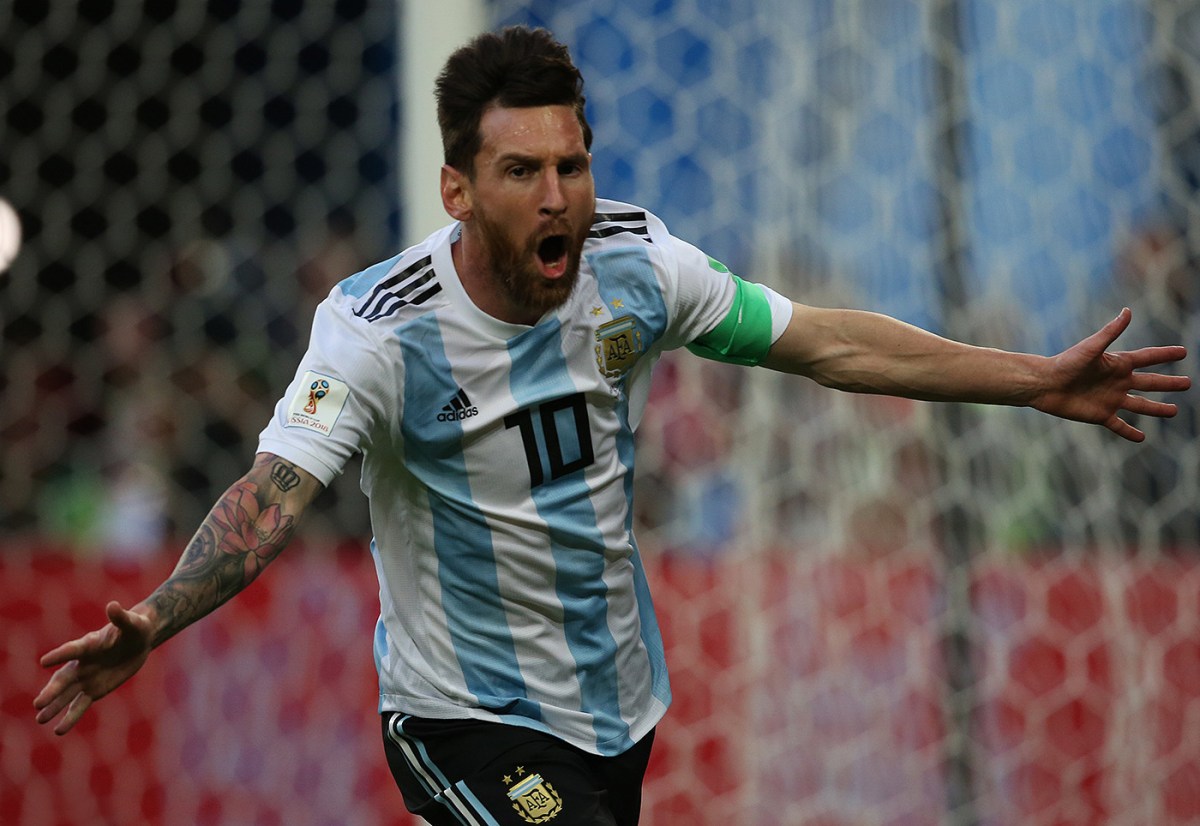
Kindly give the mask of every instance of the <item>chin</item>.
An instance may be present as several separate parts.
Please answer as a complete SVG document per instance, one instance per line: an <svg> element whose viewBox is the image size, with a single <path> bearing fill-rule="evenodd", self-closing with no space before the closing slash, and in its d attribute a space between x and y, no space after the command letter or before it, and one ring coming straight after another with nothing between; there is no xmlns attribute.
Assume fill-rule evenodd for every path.
<svg viewBox="0 0 1200 826"><path fill-rule="evenodd" d="M541 278L524 303L532 309L536 309L541 314L559 308L570 298L578 278L578 268L570 269L557 279L553 281Z"/></svg>

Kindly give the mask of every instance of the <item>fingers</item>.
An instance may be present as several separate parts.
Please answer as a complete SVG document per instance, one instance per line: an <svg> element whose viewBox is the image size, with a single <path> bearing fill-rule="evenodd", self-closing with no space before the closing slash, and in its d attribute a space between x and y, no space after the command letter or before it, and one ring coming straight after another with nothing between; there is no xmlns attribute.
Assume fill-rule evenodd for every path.
<svg viewBox="0 0 1200 826"><path fill-rule="evenodd" d="M67 693L71 686L75 684L77 679L78 662L72 661L56 671L34 700L34 706L38 709L48 709L55 703L57 698ZM39 722L45 722L41 718L39 714Z"/></svg>
<svg viewBox="0 0 1200 826"><path fill-rule="evenodd" d="M1090 338L1101 344L1101 351L1107 350L1110 345L1126 330L1130 323L1132 316L1131 310L1127 307L1122 309L1116 318L1106 324Z"/></svg>
<svg viewBox="0 0 1200 826"><path fill-rule="evenodd" d="M87 649L89 635L63 644L43 655L39 662L42 667L46 668L63 665L78 659Z"/></svg>
<svg viewBox="0 0 1200 826"><path fill-rule="evenodd" d="M111 624L110 628L106 632L115 630L116 634L107 634L109 643L115 645L119 639L139 639L148 642L151 634L152 623L149 617L132 609L124 609L118 602L112 601L106 607L106 612Z"/></svg>
<svg viewBox="0 0 1200 826"><path fill-rule="evenodd" d="M1122 405L1122 409L1131 413L1169 419L1177 414L1178 408L1176 404L1156 401L1133 395L1127 395ZM1130 441L1139 443L1145 440L1145 433L1114 414L1105 424L1108 429L1117 435Z"/></svg>
<svg viewBox="0 0 1200 826"><path fill-rule="evenodd" d="M1133 373L1131 389L1147 392L1172 392L1187 391L1191 386L1191 379L1186 376L1152 373Z"/></svg>
<svg viewBox="0 0 1200 826"><path fill-rule="evenodd" d="M54 731L56 735L64 735L72 729L93 702L91 697L84 692L79 692L71 702L65 715L55 727Z"/></svg>
<svg viewBox="0 0 1200 826"><path fill-rule="evenodd" d="M1127 395L1122 406L1124 410L1141 415L1147 415L1162 418L1171 418L1177 414L1178 408L1176 404L1156 401L1139 396Z"/></svg>
<svg viewBox="0 0 1200 826"><path fill-rule="evenodd" d="M63 696L58 698L37 715L37 723L44 724L50 722L66 707L66 713L54 728L54 733L60 736L69 732L78 722L93 702L92 698L82 691L78 691L72 696Z"/></svg>
<svg viewBox="0 0 1200 826"><path fill-rule="evenodd" d="M140 627L138 623L145 620L141 616L125 610L117 601L111 601L106 607L106 613L111 625L90 632L81 637L63 644L43 655L40 660L41 667L53 667L86 657L111 647L122 633L139 632Z"/></svg>
<svg viewBox="0 0 1200 826"><path fill-rule="evenodd" d="M75 690L62 693L54 696L45 701L45 705L39 707L35 701L35 708L39 708L35 718L37 723L42 724L48 723L60 714L74 699L81 692ZM40 694L39 700L43 699Z"/></svg>
<svg viewBox="0 0 1200 826"><path fill-rule="evenodd" d="M1143 348L1126 353L1130 358L1135 369L1156 365L1177 362L1185 358L1187 354L1186 347L1174 345L1172 346L1157 346Z"/></svg>
<svg viewBox="0 0 1200 826"><path fill-rule="evenodd" d="M137 629L135 621L136 615L124 609L118 601L111 601L106 606L106 613L110 622L122 631L133 631Z"/></svg>
<svg viewBox="0 0 1200 826"><path fill-rule="evenodd" d="M1104 424L1108 429L1117 435L1132 442L1139 443L1145 440L1145 436L1142 431L1114 415Z"/></svg>
<svg viewBox="0 0 1200 826"><path fill-rule="evenodd" d="M150 621L142 615L125 609L114 600L105 607L108 624L77 639L63 644L43 655L40 661L43 667L60 666L35 698L36 720L41 725L60 717L54 730L57 735L65 734L72 729L94 701L102 697L138 670L146 655L146 643Z"/></svg>
<svg viewBox="0 0 1200 826"><path fill-rule="evenodd" d="M55 733L61 735L70 731L93 701L82 689L77 674L79 665L76 661L72 661L58 670L38 694L34 701L34 706L38 711L35 718L38 724L46 724L58 717L65 709L67 713L54 728Z"/></svg>
<svg viewBox="0 0 1200 826"><path fill-rule="evenodd" d="M81 637L63 644L42 656L40 663L42 667L51 667L64 664L74 660L78 660L101 651L112 643L111 637L105 633L109 628L105 627L88 633Z"/></svg>

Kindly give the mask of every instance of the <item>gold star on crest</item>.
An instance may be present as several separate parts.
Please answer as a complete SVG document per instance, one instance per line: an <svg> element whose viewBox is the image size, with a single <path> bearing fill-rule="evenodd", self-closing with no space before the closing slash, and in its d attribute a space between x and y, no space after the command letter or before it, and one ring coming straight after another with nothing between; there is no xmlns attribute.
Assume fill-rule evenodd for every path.
<svg viewBox="0 0 1200 826"><path fill-rule="evenodd" d="M620 309L624 308L623 299L617 299L613 300L612 305L614 309Z"/></svg>
<svg viewBox="0 0 1200 826"><path fill-rule="evenodd" d="M591 309L591 314L594 316L600 316L603 312L603 307L599 306L596 306Z"/></svg>
<svg viewBox="0 0 1200 826"><path fill-rule="evenodd" d="M512 780L511 776L506 774L502 779L502 783L506 785L512 785Z"/></svg>

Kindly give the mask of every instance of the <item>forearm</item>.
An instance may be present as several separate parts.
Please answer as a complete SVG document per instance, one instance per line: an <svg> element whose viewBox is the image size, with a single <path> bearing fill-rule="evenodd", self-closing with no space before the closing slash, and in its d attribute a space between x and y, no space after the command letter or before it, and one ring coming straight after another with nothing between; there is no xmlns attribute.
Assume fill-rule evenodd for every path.
<svg viewBox="0 0 1200 826"><path fill-rule="evenodd" d="M208 614L248 586L283 549L291 539L302 512L319 487L312 478L280 458L269 454L259 454L251 470L220 497L190 541L171 575L148 597L132 609L149 617L153 623L152 644L156 647L184 628Z"/></svg>
<svg viewBox="0 0 1200 826"><path fill-rule="evenodd" d="M854 392L884 394L931 401L958 401L1016 405L1029 405L1043 388L1048 361L1042 357L974 346L952 341L883 315L855 310L829 310L796 305L791 324L769 353L763 365L773 369L805 375L828 387Z"/></svg>

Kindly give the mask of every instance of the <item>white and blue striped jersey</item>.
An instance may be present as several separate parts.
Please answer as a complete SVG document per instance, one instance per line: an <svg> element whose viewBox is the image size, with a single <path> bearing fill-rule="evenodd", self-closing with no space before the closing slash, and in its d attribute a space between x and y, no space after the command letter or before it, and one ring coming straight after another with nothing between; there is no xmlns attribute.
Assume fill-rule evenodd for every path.
<svg viewBox="0 0 1200 826"><path fill-rule="evenodd" d="M572 297L531 327L502 322L477 309L460 284L450 254L459 226L450 225L405 252L342 281L316 311L310 346L258 447L290 460L328 485L355 452L363 452L362 488L369 498L381 608L373 646L380 683L380 710L438 719L465 717L511 723L546 731L594 754L621 754L659 722L671 699L663 648L632 529L634 433L647 396L652 364L663 351L685 345L714 328L731 309L735 288L730 275L693 246L672 237L659 219L634 206L599 199ZM790 318L790 304L773 297L776 337Z"/></svg>

